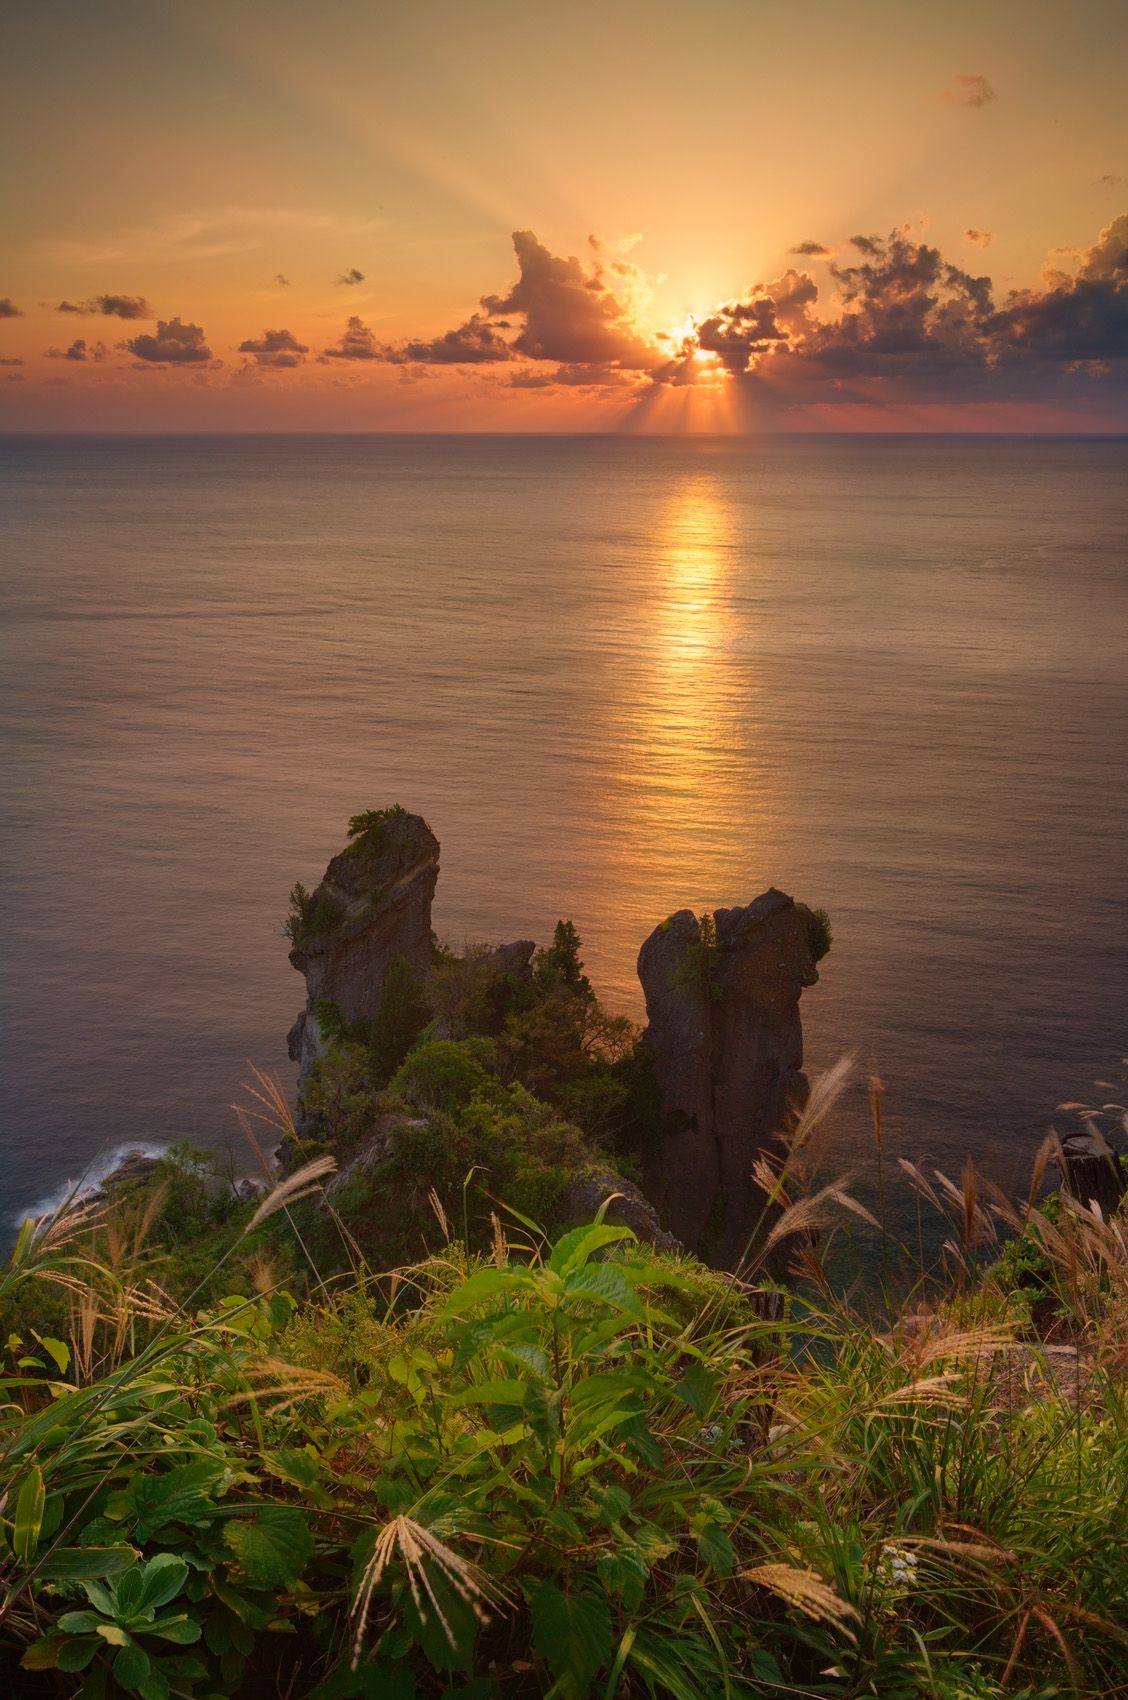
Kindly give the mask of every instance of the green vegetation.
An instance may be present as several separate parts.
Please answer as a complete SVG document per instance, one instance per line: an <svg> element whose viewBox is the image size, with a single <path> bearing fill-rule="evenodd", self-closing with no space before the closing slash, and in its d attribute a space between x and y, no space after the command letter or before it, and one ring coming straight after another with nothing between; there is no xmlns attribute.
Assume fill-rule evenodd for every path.
<svg viewBox="0 0 1128 1700"><path fill-rule="evenodd" d="M1128 1259L1121 1227L1062 1199L1052 1211L993 1202L984 1184L915 1174L926 1194L952 1208L956 1287L875 1326L824 1291L813 1246L805 1254L809 1282L767 1321L742 1284L649 1249L601 1219L548 1239L499 1203L482 1255L438 1209L432 1256L393 1275L372 1273L349 1239L319 1160L253 1207L183 1152L148 1186L23 1231L0 1289L11 1332L0 1417L0 1664L12 1693L108 1700L118 1696L430 1700L721 1700L733 1696L970 1700L1128 1695L1128 1547L1122 1528L1128 1465ZM449 1107L396 1128L404 1175L463 1161L446 1143L473 1118L515 1117L523 1089L502 1084L481 1059L468 1101L464 1046L441 1040L416 1050L418 1078ZM978 1252L1008 1219L1041 1251L1057 1304L1052 1345L1041 1344L1023 1301ZM173 1193L212 1255L202 1300L163 1225ZM525 1093L528 1151L567 1137ZM306 1231L313 1213L336 1234L338 1274L331 1279ZM825 1222L832 1188L789 1205L790 1226ZM795 1190L804 1124L768 1191Z"/></svg>
<svg viewBox="0 0 1128 1700"><path fill-rule="evenodd" d="M297 948L307 945L331 930L342 914L342 905L321 885L312 895L301 882L296 882L290 893L288 915L284 924L284 930L292 945Z"/></svg>
<svg viewBox="0 0 1128 1700"><path fill-rule="evenodd" d="M389 964L376 1014L373 1020L370 1041L370 1056L373 1079L380 1084L390 1080L431 1018L431 1011L422 988L402 955L396 955Z"/></svg>
<svg viewBox="0 0 1128 1700"><path fill-rule="evenodd" d="M795 907L806 923L809 943L815 962L819 961L829 952L833 939L830 917L825 908L812 908L805 904L797 903Z"/></svg>
<svg viewBox="0 0 1128 1700"><path fill-rule="evenodd" d="M722 987L718 976L719 956L715 918L711 912L706 911L697 919L697 937L687 943L681 959L674 970L672 977L672 985L698 988L707 996L715 1000L722 996Z"/></svg>
<svg viewBox="0 0 1128 1700"><path fill-rule="evenodd" d="M381 848L385 838L384 828L389 821L406 817L408 811L402 805L396 804L383 809L365 811L350 818L348 824L349 852L362 857L374 857Z"/></svg>

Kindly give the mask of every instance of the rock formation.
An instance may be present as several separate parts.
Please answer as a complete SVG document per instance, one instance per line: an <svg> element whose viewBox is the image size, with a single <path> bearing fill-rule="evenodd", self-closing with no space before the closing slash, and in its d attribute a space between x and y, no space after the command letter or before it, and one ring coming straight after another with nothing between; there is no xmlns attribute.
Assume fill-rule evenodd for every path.
<svg viewBox="0 0 1128 1700"><path fill-rule="evenodd" d="M786 1121L790 1104L806 1097L799 1001L802 990L817 981L816 959L827 946L824 921L773 887L747 906L721 910L701 921L684 909L659 925L643 945L638 965L649 1023L645 1033L661 1101L662 1131L644 1161L644 1188L665 1226L687 1246L721 1267L737 1268L765 1201L752 1179L752 1163Z"/></svg>
<svg viewBox="0 0 1128 1700"><path fill-rule="evenodd" d="M423 818L400 809L392 809L357 818L349 846L329 862L324 878L313 893L296 895L291 927L290 963L306 977L307 1003L287 1037L289 1053L305 1075L323 1046L314 1009L319 999L331 999L346 1023L370 1022L375 1016L388 966L399 955L421 980L430 971L432 952L431 910L438 874L440 845Z"/></svg>

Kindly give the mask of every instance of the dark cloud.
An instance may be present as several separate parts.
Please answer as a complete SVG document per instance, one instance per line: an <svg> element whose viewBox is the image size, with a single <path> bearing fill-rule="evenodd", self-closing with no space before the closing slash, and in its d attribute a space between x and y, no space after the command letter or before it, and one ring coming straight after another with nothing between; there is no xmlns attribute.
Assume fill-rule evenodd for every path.
<svg viewBox="0 0 1128 1700"><path fill-rule="evenodd" d="M964 240L969 243L985 249L989 246L993 238L993 232L980 230L973 228L967 228L964 233Z"/></svg>
<svg viewBox="0 0 1128 1700"><path fill-rule="evenodd" d="M483 297L482 306L495 319L520 317L523 322L512 344L513 351L530 359L648 371L660 364L660 353L638 333L631 319L630 294L637 286L639 273L622 259L607 258L593 241L594 261L587 269L575 258L555 256L528 230L512 235L520 277L506 294Z"/></svg>
<svg viewBox="0 0 1128 1700"><path fill-rule="evenodd" d="M946 103L973 108L980 108L997 98L996 92L984 75L978 74L961 73L954 76L942 96Z"/></svg>
<svg viewBox="0 0 1128 1700"><path fill-rule="evenodd" d="M283 273L277 273L275 277L276 284L286 287L290 287L290 281Z"/></svg>
<svg viewBox="0 0 1128 1700"><path fill-rule="evenodd" d="M775 282L755 287L742 299L724 304L700 322L697 328L697 345L716 355L727 370L737 375L745 373L755 358L776 347L788 347L812 330L811 308L818 297L817 284L806 274L791 269Z"/></svg>
<svg viewBox="0 0 1128 1700"><path fill-rule="evenodd" d="M0 298L0 319L24 316L22 310L17 307L9 297Z"/></svg>
<svg viewBox="0 0 1128 1700"><path fill-rule="evenodd" d="M790 248L790 253L797 256L814 257L828 256L831 250L816 240L807 239Z"/></svg>
<svg viewBox="0 0 1128 1700"><path fill-rule="evenodd" d="M414 339L393 348L384 348L381 358L396 364L415 363L433 365L482 364L509 360L514 357L509 343L481 314L475 314L461 326L428 340Z"/></svg>
<svg viewBox="0 0 1128 1700"><path fill-rule="evenodd" d="M1113 384L1117 395L1128 392L1128 213L1110 223L1090 247L1075 256L1075 272L1052 271L1041 290L1013 291L998 303L989 277L973 275L903 229L884 237L861 235L851 238L855 262L830 264L834 293L823 302L813 277L794 271L706 314L675 356L653 374L660 383L677 384L711 381L711 370L695 357L703 349L753 393L788 406L810 401L1037 400L1075 394L1077 385Z"/></svg>
<svg viewBox="0 0 1128 1700"><path fill-rule="evenodd" d="M273 330L267 329L259 339L246 339L238 347L239 352L253 356L256 366L278 369L291 369L303 364L305 355L309 352L308 345L301 344L288 329Z"/></svg>
<svg viewBox="0 0 1128 1700"><path fill-rule="evenodd" d="M1112 173L1104 173L1096 180L1095 187L1117 189L1128 186L1128 178Z"/></svg>
<svg viewBox="0 0 1128 1700"><path fill-rule="evenodd" d="M1051 286L1043 291L1015 291L992 321L992 333L999 358L1015 361L1103 362L1128 359L1128 214L1122 214L1103 230L1091 248L1083 252L1076 278L1055 273Z"/></svg>
<svg viewBox="0 0 1128 1700"><path fill-rule="evenodd" d="M73 362L101 362L109 358L109 350L102 341L89 346L85 339L79 338L65 349L53 347L46 351L48 358L63 359Z"/></svg>
<svg viewBox="0 0 1128 1700"><path fill-rule="evenodd" d="M22 357L5 357L0 359L0 368L15 367L23 366L25 362Z"/></svg>
<svg viewBox="0 0 1128 1700"><path fill-rule="evenodd" d="M157 332L141 334L126 342L123 346L142 362L150 364L197 365L209 362L213 359L211 350L207 346L203 329L196 324L184 324L178 316L168 321L158 321Z"/></svg>
<svg viewBox="0 0 1128 1700"><path fill-rule="evenodd" d="M335 284L349 287L357 285L365 281L365 274L357 268L353 267L338 276Z"/></svg>
<svg viewBox="0 0 1128 1700"><path fill-rule="evenodd" d="M116 317L126 320L141 320L155 317L154 310L145 298L118 294L99 294L79 304L66 300L61 301L56 310L63 313L90 315L98 314Z"/></svg>
<svg viewBox="0 0 1128 1700"><path fill-rule="evenodd" d="M369 327L365 326L360 318L354 315L349 317L345 330L335 345L324 348L320 360L377 361L385 358L384 350Z"/></svg>

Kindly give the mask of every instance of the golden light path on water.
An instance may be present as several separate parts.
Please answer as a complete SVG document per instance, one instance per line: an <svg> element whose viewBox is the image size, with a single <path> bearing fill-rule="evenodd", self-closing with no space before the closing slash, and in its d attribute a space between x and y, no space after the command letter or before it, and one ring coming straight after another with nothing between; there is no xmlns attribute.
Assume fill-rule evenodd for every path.
<svg viewBox="0 0 1128 1700"><path fill-rule="evenodd" d="M746 600L748 573L746 526L716 480L705 472L679 478L663 500L635 615L635 652L623 658L620 689L611 695L607 744L616 754L603 795L607 817L606 909L617 935L642 940L664 912L688 905L701 909L750 900L768 883L776 828L758 751L760 687L745 612L742 639L737 643L733 614L735 600ZM637 985L627 981L620 993L632 1005L638 1001Z"/></svg>

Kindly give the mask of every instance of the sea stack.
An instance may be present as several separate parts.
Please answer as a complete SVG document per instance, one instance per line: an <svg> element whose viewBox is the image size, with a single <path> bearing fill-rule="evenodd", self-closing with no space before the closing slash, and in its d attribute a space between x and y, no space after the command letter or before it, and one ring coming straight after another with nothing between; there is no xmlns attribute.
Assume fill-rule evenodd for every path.
<svg viewBox="0 0 1128 1700"><path fill-rule="evenodd" d="M347 1024L373 1020L390 963L399 955L420 981L430 972L432 955L431 911L439 870L439 843L423 818L397 807L353 817L348 847L330 861L320 884L310 894L295 886L290 917L291 964L306 977L307 1002L287 1037L290 1058L300 1064L302 1081L323 1046L314 1007L322 999L331 1000Z"/></svg>
<svg viewBox="0 0 1128 1700"><path fill-rule="evenodd" d="M762 1211L765 1197L752 1178L752 1165L807 1094L799 1003L802 990L818 981L816 962L829 944L825 918L772 887L749 904L699 918L683 909L661 923L644 943L637 963L649 1020L644 1039L651 1053L662 1113L659 1134L644 1161L644 1189L669 1231L713 1265L737 1269Z"/></svg>

